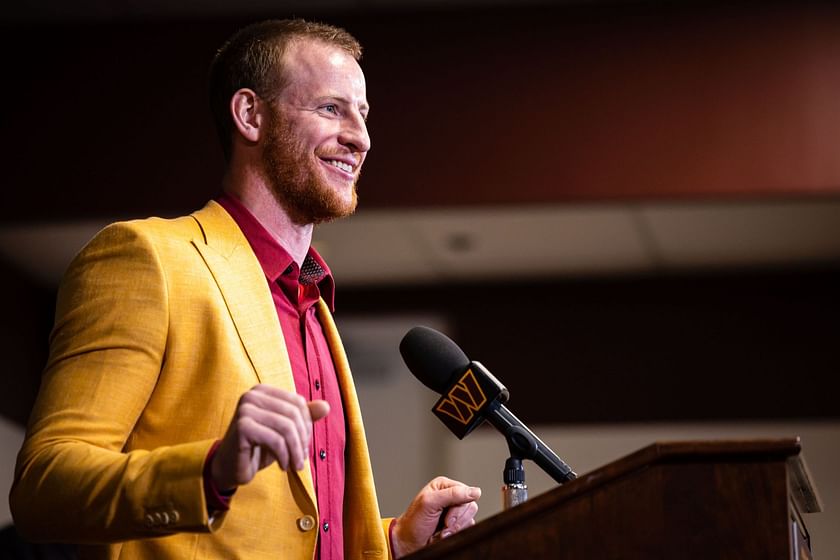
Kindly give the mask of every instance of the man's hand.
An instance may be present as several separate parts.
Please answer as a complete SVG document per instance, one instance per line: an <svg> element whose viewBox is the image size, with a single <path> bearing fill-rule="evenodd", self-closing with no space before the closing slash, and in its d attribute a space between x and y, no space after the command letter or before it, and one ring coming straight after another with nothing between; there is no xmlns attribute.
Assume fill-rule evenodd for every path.
<svg viewBox="0 0 840 560"><path fill-rule="evenodd" d="M474 518L478 508L477 501L481 494L481 490L444 477L437 477L424 487L413 500L405 512L396 520L392 534L392 544L395 555L399 558L425 546L437 538L445 538L475 523ZM436 535L437 526L445 510L445 527Z"/></svg>
<svg viewBox="0 0 840 560"><path fill-rule="evenodd" d="M308 455L312 432L312 422L327 416L330 407L326 401L316 400L309 402L299 395L266 385L257 385L240 397L234 417L212 460L210 473L217 488L224 491L232 490L251 481L258 471L276 462L284 471L290 468L301 470Z"/></svg>

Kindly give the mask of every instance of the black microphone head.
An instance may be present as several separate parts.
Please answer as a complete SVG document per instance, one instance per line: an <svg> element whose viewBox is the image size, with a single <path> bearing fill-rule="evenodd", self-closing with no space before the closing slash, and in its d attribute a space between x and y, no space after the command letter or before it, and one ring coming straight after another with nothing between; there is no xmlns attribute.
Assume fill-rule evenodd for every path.
<svg viewBox="0 0 840 560"><path fill-rule="evenodd" d="M404 361L411 372L426 386L438 393L444 393L451 382L453 377L465 371L470 363L469 359L456 343L442 333L425 326L418 326L409 330L400 343L399 349Z"/></svg>

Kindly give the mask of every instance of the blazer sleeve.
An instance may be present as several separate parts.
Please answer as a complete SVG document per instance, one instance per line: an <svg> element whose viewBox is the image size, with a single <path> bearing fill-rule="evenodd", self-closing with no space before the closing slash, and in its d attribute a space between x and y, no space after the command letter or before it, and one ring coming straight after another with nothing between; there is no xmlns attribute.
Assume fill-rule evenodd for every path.
<svg viewBox="0 0 840 560"><path fill-rule="evenodd" d="M10 502L17 529L28 539L85 543L101 543L163 535L183 531L211 531L202 485L202 466L213 440L199 441L145 450L127 450L131 435L156 386L166 354L169 318L166 276L153 242L136 223L110 225L93 239L69 267L58 293L56 320L50 343L50 355L22 448L18 458ZM220 525L223 515L214 520L213 529Z"/></svg>

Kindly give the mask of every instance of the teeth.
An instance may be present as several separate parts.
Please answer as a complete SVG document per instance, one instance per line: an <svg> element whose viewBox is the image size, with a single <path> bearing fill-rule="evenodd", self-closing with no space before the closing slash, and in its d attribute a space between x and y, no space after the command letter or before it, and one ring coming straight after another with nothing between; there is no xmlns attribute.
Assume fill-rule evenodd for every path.
<svg viewBox="0 0 840 560"><path fill-rule="evenodd" d="M351 165L344 162L339 161L335 160L330 160L329 163L338 168L349 173L352 173L352 167Z"/></svg>

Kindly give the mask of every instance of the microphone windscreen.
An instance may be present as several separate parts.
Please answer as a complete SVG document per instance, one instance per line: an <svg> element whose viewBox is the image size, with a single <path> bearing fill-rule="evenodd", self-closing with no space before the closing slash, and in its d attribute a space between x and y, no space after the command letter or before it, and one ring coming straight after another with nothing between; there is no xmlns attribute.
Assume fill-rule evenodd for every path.
<svg viewBox="0 0 840 560"><path fill-rule="evenodd" d="M456 343L441 333L428 327L418 326L408 331L401 341L399 348L404 361L411 372L426 386L438 393L443 393L449 385L453 377L465 371L469 365L469 359Z"/></svg>

